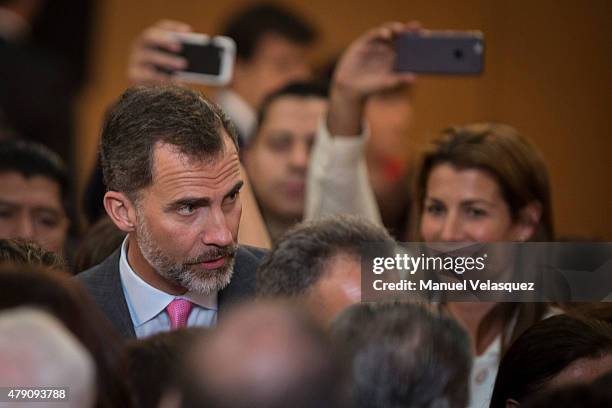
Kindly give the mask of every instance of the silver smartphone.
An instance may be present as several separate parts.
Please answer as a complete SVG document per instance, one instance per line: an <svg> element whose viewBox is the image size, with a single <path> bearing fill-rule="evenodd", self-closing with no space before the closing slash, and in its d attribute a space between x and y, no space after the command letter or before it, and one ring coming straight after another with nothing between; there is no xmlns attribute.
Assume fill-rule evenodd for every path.
<svg viewBox="0 0 612 408"><path fill-rule="evenodd" d="M420 74L451 75L477 75L482 73L484 68L484 37L481 31L431 31L420 33L402 33L394 40L397 54L395 68L399 72L410 72Z"/></svg>

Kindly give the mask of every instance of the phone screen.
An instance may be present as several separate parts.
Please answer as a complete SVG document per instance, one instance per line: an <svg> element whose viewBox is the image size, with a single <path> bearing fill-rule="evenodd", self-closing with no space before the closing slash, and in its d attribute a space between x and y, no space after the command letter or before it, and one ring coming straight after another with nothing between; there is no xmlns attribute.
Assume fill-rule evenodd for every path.
<svg viewBox="0 0 612 408"><path fill-rule="evenodd" d="M220 75L221 67L221 59L223 50L224 49L212 43L202 45L183 42L180 54L182 56L188 61L188 65L185 71L210 75Z"/></svg>

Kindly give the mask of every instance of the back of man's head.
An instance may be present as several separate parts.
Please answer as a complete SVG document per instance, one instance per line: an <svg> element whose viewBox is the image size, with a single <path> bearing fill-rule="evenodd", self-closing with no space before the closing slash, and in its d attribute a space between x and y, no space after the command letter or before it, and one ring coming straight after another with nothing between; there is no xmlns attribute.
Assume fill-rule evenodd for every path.
<svg viewBox="0 0 612 408"><path fill-rule="evenodd" d="M64 406L78 408L93 407L95 399L95 368L92 358L81 344L62 325L59 321L46 313L33 309L11 309L0 313L0 383L4 386L19 388L33 387L46 388L58 387L65 390L67 399ZM37 407L41 405L39 400L28 405L18 405Z"/></svg>
<svg viewBox="0 0 612 408"><path fill-rule="evenodd" d="M609 381L605 383L599 380L591 384L581 384L567 385L557 389L553 389L537 395L520 403L520 407L529 408L547 408L551 407L560 408L571 408L575 407L588 408L595 408L608 407L612 406L612 383ZM612 372L607 375L611 376Z"/></svg>
<svg viewBox="0 0 612 408"><path fill-rule="evenodd" d="M215 332L201 341L188 356L186 377L184 381L183 408L204 406L230 408L261 408L302 407L322 408L337 406L342 388L342 380L336 358L323 331L303 313L286 304L261 302L239 306L228 315Z"/></svg>
<svg viewBox="0 0 612 408"><path fill-rule="evenodd" d="M128 343L124 349L123 363L126 374L126 380L133 397L135 408L157 407L164 393L177 386L178 376L180 368L180 362L186 352L198 339L207 334L207 329L202 327L193 327L191 328L159 333L153 336Z"/></svg>
<svg viewBox="0 0 612 408"><path fill-rule="evenodd" d="M149 185L152 181L154 148L159 145L170 145L189 158L203 161L216 159L224 150L223 129L237 148L237 143L234 128L225 114L213 103L197 92L185 88L170 86L147 86L134 87L126 90L107 115L103 126L100 146L102 167L105 183L109 190L132 194Z"/></svg>
<svg viewBox="0 0 612 408"><path fill-rule="evenodd" d="M468 383L471 361L469 338L456 322L443 316L435 316L419 305L405 303L359 304L347 309L333 324L332 335L339 349L346 350L352 362L352 396L355 407L420 407L424 408L445 407L465 407L468 401Z"/></svg>
<svg viewBox="0 0 612 408"><path fill-rule="evenodd" d="M0 267L0 311L24 307L41 309L53 315L71 332L89 352L95 361L97 370L98 406L117 406L119 401L123 401L128 397L123 378L117 374L118 357L121 344L109 321L105 317L77 280L66 274L48 270L35 263L30 265L3 263Z"/></svg>
<svg viewBox="0 0 612 408"><path fill-rule="evenodd" d="M257 295L265 297L291 297L303 295L319 281L325 274L330 261L337 255L347 255L354 258L359 262L359 257L365 246L370 243L385 244L391 248L394 244L393 240L384 228L363 219L354 216L338 215L306 222L299 224L280 238L273 248L267 255L258 269L257 278Z"/></svg>
<svg viewBox="0 0 612 408"><path fill-rule="evenodd" d="M554 388L567 384L592 381L591 377L603 369L608 371L612 366L612 325L600 320L566 314L560 314L537 322L518 337L506 352L500 363L491 399L491 408L504 407L510 399L522 404L528 399Z"/></svg>
<svg viewBox="0 0 612 408"><path fill-rule="evenodd" d="M265 3L252 6L230 17L221 30L223 34L235 40L237 47L237 57L243 60L249 60L255 53L261 39L268 34L273 34L298 45L309 45L316 39L316 33L313 27L300 16L281 6L273 3Z"/></svg>
<svg viewBox="0 0 612 408"><path fill-rule="evenodd" d="M56 254L50 251L44 249L34 242L17 239L0 239L0 264L5 263L14 263L18 264L39 266L48 268L52 270L65 271L65 265L63 259Z"/></svg>

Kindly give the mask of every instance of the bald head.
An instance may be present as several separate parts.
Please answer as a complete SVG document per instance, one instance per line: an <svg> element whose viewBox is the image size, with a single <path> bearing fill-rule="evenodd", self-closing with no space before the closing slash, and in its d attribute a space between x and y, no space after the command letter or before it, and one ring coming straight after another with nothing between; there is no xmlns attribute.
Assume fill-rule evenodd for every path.
<svg viewBox="0 0 612 408"><path fill-rule="evenodd" d="M323 332L303 313L284 303L259 303L240 306L226 317L216 332L196 346L190 358L194 384L193 390L199 390L199 396L188 393L185 397L184 406L203 404L226 407L322 407L334 405L337 380L337 370L331 349Z"/></svg>
<svg viewBox="0 0 612 408"><path fill-rule="evenodd" d="M27 387L43 387L47 388L58 387L67 388L69 399L63 407L93 407L95 399L95 367L91 356L72 334L68 332L58 320L44 312L33 309L17 308L0 313L0 383L4 386ZM40 403L32 403L32 406L40 407ZM25 407L30 405L19 405Z"/></svg>

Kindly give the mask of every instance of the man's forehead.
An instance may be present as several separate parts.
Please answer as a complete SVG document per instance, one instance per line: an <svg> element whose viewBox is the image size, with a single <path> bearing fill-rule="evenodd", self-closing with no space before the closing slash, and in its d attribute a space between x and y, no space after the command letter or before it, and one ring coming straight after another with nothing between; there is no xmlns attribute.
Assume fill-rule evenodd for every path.
<svg viewBox="0 0 612 408"><path fill-rule="evenodd" d="M61 188L58 182L44 175L32 175L27 177L18 172L9 171L0 173L0 200L6 203L10 203L22 205L32 205L50 207L61 209Z"/></svg>
<svg viewBox="0 0 612 408"><path fill-rule="evenodd" d="M328 99L322 96L311 94L302 95L298 94L285 94L277 97L270 103L269 109L270 109L276 106L286 106L290 104L295 105L307 105L318 108L327 108Z"/></svg>
<svg viewBox="0 0 612 408"><path fill-rule="evenodd" d="M221 161L231 161L234 159L239 160L236 146L224 130L222 134L223 142L223 146L217 151L209 153L196 154L187 152L179 146L170 143L158 142L154 145L152 159L153 169L153 176L157 170L170 165L195 166L207 165L206 166L212 165Z"/></svg>
<svg viewBox="0 0 612 408"><path fill-rule="evenodd" d="M255 47L255 54L261 57L273 57L278 55L289 56L295 56L306 59L304 54L306 54L312 47L292 40L280 33L273 31L268 31L261 36Z"/></svg>
<svg viewBox="0 0 612 408"><path fill-rule="evenodd" d="M4 183L8 180L24 180L28 182L34 181L35 182L40 182L60 187L60 183L54 178L49 175L37 173L33 173L27 175L18 170L6 169L8 170L0 170L0 178Z"/></svg>
<svg viewBox="0 0 612 408"><path fill-rule="evenodd" d="M59 182L46 175L39 174L25 175L17 171L8 171L4 172L0 172L0 191L14 191L16 190L22 192L48 192L57 196L59 200L61 197L61 187Z"/></svg>
<svg viewBox="0 0 612 408"><path fill-rule="evenodd" d="M263 121L262 126L278 123L289 123L293 120L316 120L318 121L327 108L328 100L325 98L313 95L301 96L303 95L282 95L270 103Z"/></svg>
<svg viewBox="0 0 612 408"><path fill-rule="evenodd" d="M236 147L230 139L226 136L224 148L218 152L208 155L197 156L184 153L177 146L165 144L161 144L155 147L152 174L153 185L161 184L165 185L172 184L181 184L187 180L219 180L239 177L240 171L240 162Z"/></svg>

